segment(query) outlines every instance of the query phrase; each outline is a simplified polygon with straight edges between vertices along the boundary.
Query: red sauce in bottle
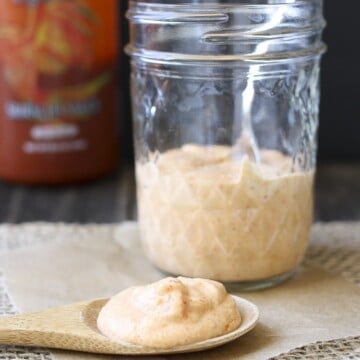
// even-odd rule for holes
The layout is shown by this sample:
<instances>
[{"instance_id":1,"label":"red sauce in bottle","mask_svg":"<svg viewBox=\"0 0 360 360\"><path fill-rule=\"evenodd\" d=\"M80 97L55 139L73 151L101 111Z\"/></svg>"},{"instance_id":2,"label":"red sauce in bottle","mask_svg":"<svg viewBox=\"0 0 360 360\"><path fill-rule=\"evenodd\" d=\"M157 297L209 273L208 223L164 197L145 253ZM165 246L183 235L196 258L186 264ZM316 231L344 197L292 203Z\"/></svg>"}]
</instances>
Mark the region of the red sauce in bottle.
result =
<instances>
[{"instance_id":1,"label":"red sauce in bottle","mask_svg":"<svg viewBox=\"0 0 360 360\"><path fill-rule=\"evenodd\" d=\"M117 0L0 0L0 177L12 181L36 184L58 184L89 180L109 172L116 167L118 156L117 104L118 100L117 87L118 21Z\"/></svg>"}]
</instances>

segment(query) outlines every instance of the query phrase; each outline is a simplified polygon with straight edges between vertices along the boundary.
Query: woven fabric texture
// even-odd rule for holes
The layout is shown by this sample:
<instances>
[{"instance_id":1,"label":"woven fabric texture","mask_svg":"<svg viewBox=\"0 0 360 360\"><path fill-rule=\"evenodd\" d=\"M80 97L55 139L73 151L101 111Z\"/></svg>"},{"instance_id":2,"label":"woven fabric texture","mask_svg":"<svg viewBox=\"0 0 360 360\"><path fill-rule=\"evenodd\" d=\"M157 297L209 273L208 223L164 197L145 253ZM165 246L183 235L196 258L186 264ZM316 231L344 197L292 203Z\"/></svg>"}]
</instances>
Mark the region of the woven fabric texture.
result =
<instances>
[{"instance_id":1,"label":"woven fabric texture","mask_svg":"<svg viewBox=\"0 0 360 360\"><path fill-rule=\"evenodd\" d=\"M346 223L333 223L329 224L315 224L312 231L311 242L305 261L334 274L339 275L360 286L360 223L354 223L350 225ZM24 247L42 244L49 242L61 242L69 236L80 238L86 238L95 229L100 227L102 231L112 234L117 231L120 225L75 225L35 223L19 225L0 225L0 251L12 251ZM323 342L317 342L294 349L287 353L270 358L276 360L318 359L360 359L360 334L356 337L339 339ZM0 346L0 360L16 360L20 359L33 360L54 360L52 355L48 350L5 346ZM0 264L0 316L16 314L18 310L13 302L6 286L6 280L1 271Z\"/></svg>"}]
</instances>

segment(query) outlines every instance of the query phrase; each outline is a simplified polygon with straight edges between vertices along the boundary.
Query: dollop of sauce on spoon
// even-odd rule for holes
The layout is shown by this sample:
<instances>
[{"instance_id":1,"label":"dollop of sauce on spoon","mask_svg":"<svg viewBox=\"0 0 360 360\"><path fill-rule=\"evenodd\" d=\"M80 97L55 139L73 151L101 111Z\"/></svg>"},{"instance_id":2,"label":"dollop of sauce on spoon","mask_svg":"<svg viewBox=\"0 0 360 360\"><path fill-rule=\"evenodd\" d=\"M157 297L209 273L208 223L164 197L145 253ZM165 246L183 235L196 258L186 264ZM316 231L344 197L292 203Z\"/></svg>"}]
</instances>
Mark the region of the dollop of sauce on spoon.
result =
<instances>
[{"instance_id":1,"label":"dollop of sauce on spoon","mask_svg":"<svg viewBox=\"0 0 360 360\"><path fill-rule=\"evenodd\" d=\"M200 341L223 335L237 329L241 323L241 316L234 300L221 283L215 281L197 278L188 278L182 277L174 278L168 277L152 284L129 288L112 297L105 305L100 312L97 321L98 329L111 340L117 342L126 342L149 347L166 349L178 346L191 344Z\"/></svg>"}]
</instances>

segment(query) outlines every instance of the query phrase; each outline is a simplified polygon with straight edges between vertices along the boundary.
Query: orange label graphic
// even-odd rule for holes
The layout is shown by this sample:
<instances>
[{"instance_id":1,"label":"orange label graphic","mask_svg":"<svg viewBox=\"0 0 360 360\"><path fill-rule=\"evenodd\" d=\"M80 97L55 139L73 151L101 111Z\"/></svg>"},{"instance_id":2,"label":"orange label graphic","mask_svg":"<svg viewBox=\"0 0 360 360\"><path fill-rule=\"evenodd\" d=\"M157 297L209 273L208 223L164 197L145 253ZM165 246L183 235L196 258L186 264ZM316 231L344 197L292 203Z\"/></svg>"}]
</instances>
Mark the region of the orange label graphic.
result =
<instances>
[{"instance_id":1,"label":"orange label graphic","mask_svg":"<svg viewBox=\"0 0 360 360\"><path fill-rule=\"evenodd\" d=\"M117 22L117 0L0 0L0 99L1 103L0 126L0 173L9 165L10 159L1 153L10 149L20 157L41 155L43 153L87 152L88 157L97 156L95 147L102 144L94 138L100 133L113 139L116 128L115 120L116 84L115 78L117 62L118 45ZM5 135L13 134L11 144L5 139ZM38 128L42 124L46 125L45 129ZM43 135L34 138L34 133ZM87 121L92 124L86 126Z\"/></svg>"}]
</instances>

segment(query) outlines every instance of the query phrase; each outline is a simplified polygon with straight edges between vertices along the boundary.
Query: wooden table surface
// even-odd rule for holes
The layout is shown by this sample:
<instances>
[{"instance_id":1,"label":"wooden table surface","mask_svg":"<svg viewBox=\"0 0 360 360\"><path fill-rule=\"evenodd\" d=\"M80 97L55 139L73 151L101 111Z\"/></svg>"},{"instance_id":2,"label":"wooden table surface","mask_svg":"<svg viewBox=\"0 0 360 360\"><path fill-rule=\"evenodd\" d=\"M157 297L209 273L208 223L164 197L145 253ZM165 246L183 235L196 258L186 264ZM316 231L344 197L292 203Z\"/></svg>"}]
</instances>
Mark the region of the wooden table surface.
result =
<instances>
[{"instance_id":1,"label":"wooden table surface","mask_svg":"<svg viewBox=\"0 0 360 360\"><path fill-rule=\"evenodd\" d=\"M16 223L34 221L69 222L87 223L91 222L102 223L111 223L136 219L135 187L133 169L129 164L116 174L87 184L54 188L44 187L30 187L0 182L0 222ZM356 164L341 164L323 165L319 167L317 175L315 217L317 221L354 220L360 220L360 163Z\"/></svg>"}]
</instances>

